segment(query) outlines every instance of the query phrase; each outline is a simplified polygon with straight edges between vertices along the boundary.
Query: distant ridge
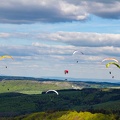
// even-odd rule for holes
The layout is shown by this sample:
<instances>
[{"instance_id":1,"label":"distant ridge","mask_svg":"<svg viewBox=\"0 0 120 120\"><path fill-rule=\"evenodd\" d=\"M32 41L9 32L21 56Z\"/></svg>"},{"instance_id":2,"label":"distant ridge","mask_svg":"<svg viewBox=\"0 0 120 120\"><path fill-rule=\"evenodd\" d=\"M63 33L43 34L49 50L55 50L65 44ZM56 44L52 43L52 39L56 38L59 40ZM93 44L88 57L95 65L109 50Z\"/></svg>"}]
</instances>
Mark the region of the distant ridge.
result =
<instances>
[{"instance_id":1,"label":"distant ridge","mask_svg":"<svg viewBox=\"0 0 120 120\"><path fill-rule=\"evenodd\" d=\"M40 78L32 77L18 76L0 76L0 80L29 80L44 81L60 81L75 82L82 82L92 84L104 84L102 83L111 84L116 84L120 85L120 81L119 83L117 79L115 82L109 81L111 80L108 81L105 79L106 80L96 79L80 78L67 78L67 80L63 77L44 77Z\"/></svg>"},{"instance_id":2,"label":"distant ridge","mask_svg":"<svg viewBox=\"0 0 120 120\"><path fill-rule=\"evenodd\" d=\"M114 80L109 79L105 79L91 78L76 78L66 77L68 78L60 77L53 77L55 76L51 77L53 76L47 77L43 76L42 78L50 79L63 80L67 79L67 81L77 81L90 82L96 82L101 83L99 82L106 83L115 83L120 84L120 80L118 80L114 79Z\"/></svg>"}]
</instances>

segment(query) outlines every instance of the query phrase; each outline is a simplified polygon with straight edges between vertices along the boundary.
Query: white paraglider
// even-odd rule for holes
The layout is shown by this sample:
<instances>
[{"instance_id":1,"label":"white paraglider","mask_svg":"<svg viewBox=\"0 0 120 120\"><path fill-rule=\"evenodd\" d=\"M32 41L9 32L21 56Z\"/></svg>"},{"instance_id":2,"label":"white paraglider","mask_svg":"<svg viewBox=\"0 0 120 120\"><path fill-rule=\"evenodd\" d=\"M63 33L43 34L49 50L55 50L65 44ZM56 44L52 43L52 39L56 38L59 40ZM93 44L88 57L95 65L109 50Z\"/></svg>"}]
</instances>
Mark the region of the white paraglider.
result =
<instances>
[{"instance_id":1,"label":"white paraglider","mask_svg":"<svg viewBox=\"0 0 120 120\"><path fill-rule=\"evenodd\" d=\"M60 94L55 90L49 90L45 93L54 92L58 95Z\"/></svg>"}]
</instances>

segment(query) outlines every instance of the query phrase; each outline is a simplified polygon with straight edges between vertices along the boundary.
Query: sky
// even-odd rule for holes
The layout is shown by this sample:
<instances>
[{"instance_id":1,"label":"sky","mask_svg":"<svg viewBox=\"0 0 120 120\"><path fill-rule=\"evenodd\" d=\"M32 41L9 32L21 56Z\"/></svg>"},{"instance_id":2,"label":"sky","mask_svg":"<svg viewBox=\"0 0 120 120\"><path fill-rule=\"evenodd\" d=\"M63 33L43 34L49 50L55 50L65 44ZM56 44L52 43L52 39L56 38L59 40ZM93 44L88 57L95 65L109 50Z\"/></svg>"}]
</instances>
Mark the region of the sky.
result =
<instances>
[{"instance_id":1,"label":"sky","mask_svg":"<svg viewBox=\"0 0 120 120\"><path fill-rule=\"evenodd\" d=\"M1 60L0 71L0 75L24 76L35 77L53 77L76 78L101 79L101 80L114 82L115 81L120 81L120 69L113 65L108 68L104 65L110 61L100 62L105 58L114 58L120 61L120 1L118 0L58 0L32 0L34 1L26 0L0 0L0 55L10 55L15 59L5 59ZM64 74L64 70L69 70L69 74ZM72 54L75 50L79 51L75 54ZM108 72L111 71L111 74ZM114 78L111 77L114 76Z\"/></svg>"}]
</instances>

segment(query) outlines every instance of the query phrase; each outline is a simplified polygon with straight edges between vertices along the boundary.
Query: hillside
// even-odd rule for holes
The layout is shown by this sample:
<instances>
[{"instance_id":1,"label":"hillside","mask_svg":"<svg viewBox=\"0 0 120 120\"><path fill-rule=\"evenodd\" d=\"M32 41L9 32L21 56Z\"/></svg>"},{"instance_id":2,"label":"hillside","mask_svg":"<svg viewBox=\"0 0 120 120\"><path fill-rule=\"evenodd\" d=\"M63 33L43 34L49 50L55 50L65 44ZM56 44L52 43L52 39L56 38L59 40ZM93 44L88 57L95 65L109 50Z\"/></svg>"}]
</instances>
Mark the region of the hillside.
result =
<instances>
[{"instance_id":1,"label":"hillside","mask_svg":"<svg viewBox=\"0 0 120 120\"><path fill-rule=\"evenodd\" d=\"M75 89L92 88L114 88L118 89L120 88L120 84L118 83L99 82L95 82L79 81L68 81L64 80L48 79L39 78L25 77L19 77L15 76L17 77L11 76L0 76L0 93L11 92L15 92L27 94L39 94L50 89L60 90L63 89Z\"/></svg>"},{"instance_id":2,"label":"hillside","mask_svg":"<svg viewBox=\"0 0 120 120\"><path fill-rule=\"evenodd\" d=\"M3 116L12 116L17 115L26 114L34 112L38 112L55 111L72 110L81 111L91 111L106 112L106 113L110 112L110 113L115 111L115 113L119 113L120 111L120 89L111 90L107 91L103 91L100 89L85 88L87 89L77 90L70 89L66 90L58 90L59 94L60 95L56 95L54 92L50 94L47 94L43 92L43 94L38 94L30 95L18 93L4 93L0 94L0 115ZM113 105L118 105L117 108Z\"/></svg>"},{"instance_id":3,"label":"hillside","mask_svg":"<svg viewBox=\"0 0 120 120\"><path fill-rule=\"evenodd\" d=\"M119 84L109 83L89 82L78 81L78 82L74 81L68 82L70 81L44 80L37 80L29 79L31 80L22 79L24 80L2 79L0 82L0 112L1 120L3 119L3 115L5 117L9 116L9 118L15 116L19 116L24 115L29 118L29 117L25 115L30 114L30 117L36 115L31 113L33 113L40 112L39 114L43 114L41 112L48 113L53 113L50 116L54 114L55 113L53 112L62 111L78 111L76 112L84 111L88 111L92 113L98 113L111 114L111 113L118 117L120 117L120 93ZM56 91L60 94L58 95L57 95L53 92L46 94L46 91L50 89L58 90ZM105 119L100 119L103 120Z\"/></svg>"},{"instance_id":4,"label":"hillside","mask_svg":"<svg viewBox=\"0 0 120 120\"><path fill-rule=\"evenodd\" d=\"M4 80L0 81L0 93L11 92L15 92L27 94L40 94L44 91L46 91L50 89L56 89L54 90L64 89L68 89L72 88L72 84L68 82L51 81L42 81L26 80Z\"/></svg>"}]
</instances>

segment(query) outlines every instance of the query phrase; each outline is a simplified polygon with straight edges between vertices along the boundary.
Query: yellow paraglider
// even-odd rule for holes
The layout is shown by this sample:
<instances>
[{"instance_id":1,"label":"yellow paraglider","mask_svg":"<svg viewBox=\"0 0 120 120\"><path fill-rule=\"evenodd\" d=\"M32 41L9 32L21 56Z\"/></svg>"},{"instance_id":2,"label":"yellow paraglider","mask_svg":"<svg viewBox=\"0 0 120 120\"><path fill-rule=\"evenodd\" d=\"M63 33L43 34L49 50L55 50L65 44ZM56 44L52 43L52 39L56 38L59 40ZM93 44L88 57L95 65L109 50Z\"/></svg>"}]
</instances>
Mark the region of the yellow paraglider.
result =
<instances>
[{"instance_id":1,"label":"yellow paraglider","mask_svg":"<svg viewBox=\"0 0 120 120\"><path fill-rule=\"evenodd\" d=\"M119 69L120 67L120 65L118 63L114 62L110 62L106 64L106 68L107 68L112 64L118 67Z\"/></svg>"},{"instance_id":2,"label":"yellow paraglider","mask_svg":"<svg viewBox=\"0 0 120 120\"><path fill-rule=\"evenodd\" d=\"M1 60L5 58L9 58L13 59L13 57L9 55L2 55L4 56L0 56L0 60Z\"/></svg>"},{"instance_id":3,"label":"yellow paraglider","mask_svg":"<svg viewBox=\"0 0 120 120\"><path fill-rule=\"evenodd\" d=\"M9 55L2 55L4 56L0 56L0 60L4 60L2 59L7 58L13 59L13 57ZM6 67L7 69L7 66Z\"/></svg>"}]
</instances>

